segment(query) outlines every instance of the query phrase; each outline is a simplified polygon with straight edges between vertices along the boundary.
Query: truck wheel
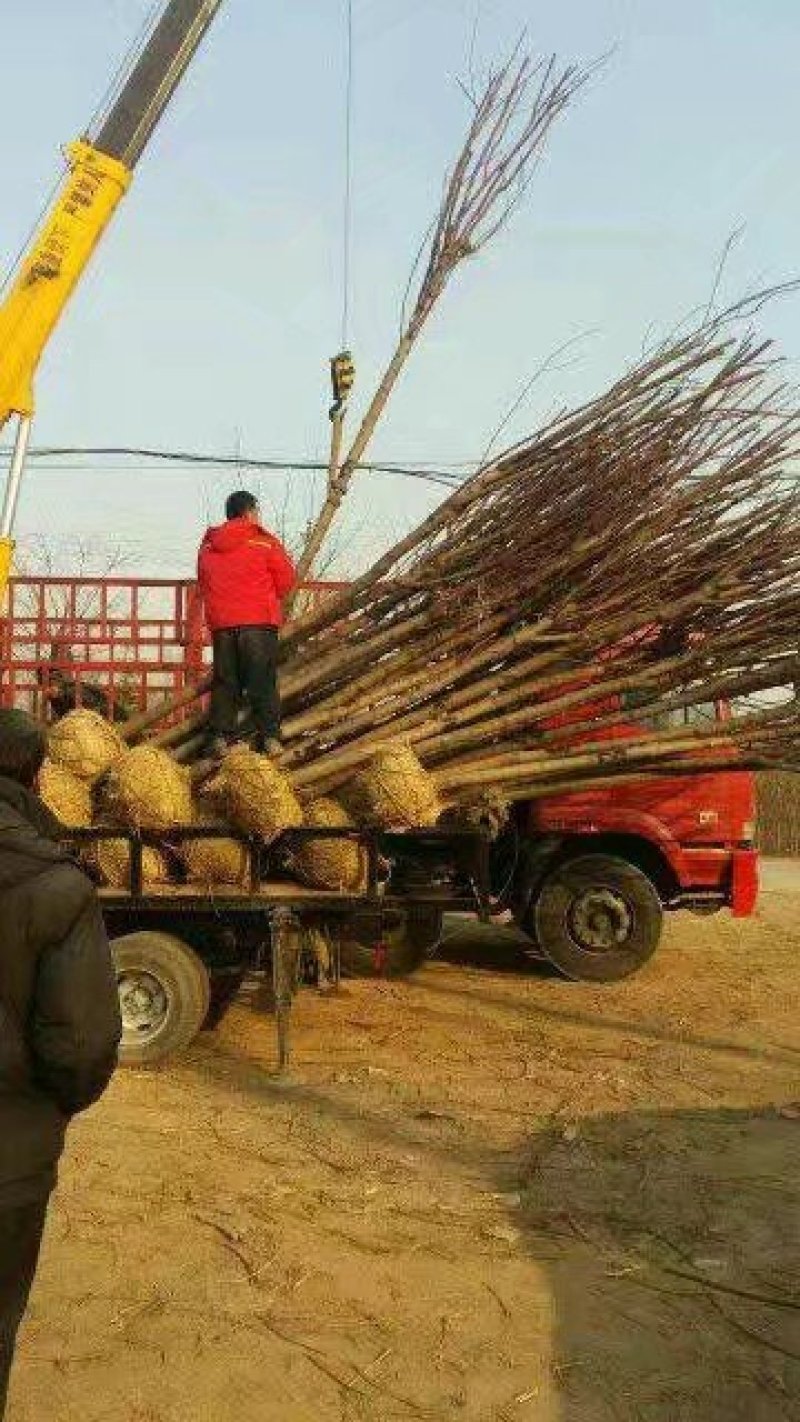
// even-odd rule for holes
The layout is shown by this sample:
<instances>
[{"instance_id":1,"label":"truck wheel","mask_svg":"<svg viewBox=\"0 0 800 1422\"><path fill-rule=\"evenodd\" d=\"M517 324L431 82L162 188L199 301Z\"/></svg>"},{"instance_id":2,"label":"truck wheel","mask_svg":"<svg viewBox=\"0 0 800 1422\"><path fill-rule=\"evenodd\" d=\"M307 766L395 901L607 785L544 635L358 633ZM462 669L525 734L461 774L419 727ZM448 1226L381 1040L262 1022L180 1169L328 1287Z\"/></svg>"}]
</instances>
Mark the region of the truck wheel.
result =
<instances>
[{"instance_id":1,"label":"truck wheel","mask_svg":"<svg viewBox=\"0 0 800 1422\"><path fill-rule=\"evenodd\" d=\"M342 974L348 977L373 977L378 976L399 977L408 976L421 967L439 943L442 933L443 913L437 908L412 908L406 911L403 923L385 934L386 959L383 968L377 968L373 944L365 943L352 938L344 938L341 947Z\"/></svg>"},{"instance_id":2,"label":"truck wheel","mask_svg":"<svg viewBox=\"0 0 800 1422\"><path fill-rule=\"evenodd\" d=\"M137 1067L154 1064L184 1049L199 1033L208 1014L210 1001L209 975L200 958L180 939L161 932L141 931L118 938L111 943L116 969L123 1029L120 1056L121 1065Z\"/></svg>"},{"instance_id":3,"label":"truck wheel","mask_svg":"<svg viewBox=\"0 0 800 1422\"><path fill-rule=\"evenodd\" d=\"M654 953L661 936L663 912L658 893L646 875L620 858L595 854L571 860L555 869L545 881L533 908L532 925L539 952L569 979L602 982L618 981L636 972Z\"/></svg>"}]
</instances>

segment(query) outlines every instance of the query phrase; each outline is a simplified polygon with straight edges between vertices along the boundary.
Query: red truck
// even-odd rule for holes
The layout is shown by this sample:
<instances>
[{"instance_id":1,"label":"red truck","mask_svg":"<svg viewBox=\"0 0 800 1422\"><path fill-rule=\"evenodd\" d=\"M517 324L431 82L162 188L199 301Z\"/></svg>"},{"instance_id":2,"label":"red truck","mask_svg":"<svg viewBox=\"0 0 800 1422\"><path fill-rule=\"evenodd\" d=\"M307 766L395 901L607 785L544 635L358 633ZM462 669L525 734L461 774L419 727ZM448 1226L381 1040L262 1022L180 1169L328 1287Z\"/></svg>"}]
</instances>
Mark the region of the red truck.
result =
<instances>
[{"instance_id":1,"label":"red truck","mask_svg":"<svg viewBox=\"0 0 800 1422\"><path fill-rule=\"evenodd\" d=\"M599 981L615 980L634 971L652 955L660 940L664 912L685 909L704 915L728 907L737 918L752 914L758 894L758 856L755 847L755 781L751 773L722 771L680 777L664 775L641 781L535 801L523 807L519 829L525 848L526 866L515 907L517 916L547 959L569 977Z\"/></svg>"},{"instance_id":2,"label":"red truck","mask_svg":"<svg viewBox=\"0 0 800 1422\"><path fill-rule=\"evenodd\" d=\"M493 852L492 885L498 914L511 915L530 936L537 951L570 978L612 982L635 971L656 951L665 913L683 908L702 915L726 908L741 918L753 912L758 890L758 858L755 846L755 783L749 772L704 772L690 777L665 775L533 801L517 807L512 822ZM113 696L123 686L135 706L196 679L203 649L191 635L192 584L156 580L18 579L11 589L10 610L2 628L2 695L4 700L38 704L54 642L71 645L70 675L87 678ZM409 971L434 952L441 936L442 914L423 891L391 933L379 959L383 970ZM722 703L678 713L688 721L726 718L728 708ZM373 962L373 943L351 944L350 966L369 969ZM614 727L610 737L624 737L634 729L634 723Z\"/></svg>"},{"instance_id":3,"label":"red truck","mask_svg":"<svg viewBox=\"0 0 800 1422\"><path fill-rule=\"evenodd\" d=\"M684 909L701 916L728 909L738 918L753 913L758 895L758 854L755 844L756 790L753 774L722 769L690 775L661 774L521 803L493 853L492 887L498 916L515 921L532 940L534 952L573 980L613 982L636 972L653 954L660 943L665 913ZM410 970L436 949L442 931L441 917L430 910L417 915L391 945L398 970ZM689 724L696 718L727 719L728 708L722 703L681 712ZM635 727L615 727L615 734L623 737Z\"/></svg>"},{"instance_id":4,"label":"red truck","mask_svg":"<svg viewBox=\"0 0 800 1422\"><path fill-rule=\"evenodd\" d=\"M694 775L654 774L540 800L521 806L513 829L519 847L519 866L513 871L512 905L515 918L528 932L542 955L568 977L598 981L613 981L634 972L654 953L661 936L664 912L685 909L704 915L728 907L737 918L752 914L758 894L758 856L755 848L756 788L752 773L706 769ZM581 723L596 712L624 713L625 704L615 698L548 722L577 742L586 737L621 742L642 729L642 702L636 720L617 722L603 731L581 730ZM720 702L674 710L667 719L647 717L657 730L681 729L729 719L730 706Z\"/></svg>"}]
</instances>

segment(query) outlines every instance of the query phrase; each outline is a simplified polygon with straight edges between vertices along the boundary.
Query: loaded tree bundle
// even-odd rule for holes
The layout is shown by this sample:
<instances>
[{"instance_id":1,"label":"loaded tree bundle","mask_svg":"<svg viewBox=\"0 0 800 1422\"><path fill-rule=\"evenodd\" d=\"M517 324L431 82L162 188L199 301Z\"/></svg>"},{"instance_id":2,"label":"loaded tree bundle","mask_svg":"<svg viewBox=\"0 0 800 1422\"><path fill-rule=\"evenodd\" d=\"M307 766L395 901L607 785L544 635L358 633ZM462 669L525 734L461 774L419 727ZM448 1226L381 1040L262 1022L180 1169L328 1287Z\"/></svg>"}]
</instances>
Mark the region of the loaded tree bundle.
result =
<instances>
[{"instance_id":1,"label":"loaded tree bundle","mask_svg":"<svg viewBox=\"0 0 800 1422\"><path fill-rule=\"evenodd\" d=\"M397 822L429 822L440 807L470 816L477 808L617 781L710 768L797 764L800 600L800 513L794 480L800 423L794 394L782 384L772 347L747 328L768 293L696 324L646 355L606 392L551 422L479 471L342 593L289 623L280 642L284 748L270 782L247 755L227 770L227 809L241 826L260 832L297 822L310 803L336 801L332 814L386 819L405 784ZM456 269L503 225L525 187L551 127L588 74L517 57L491 77L475 102L467 137L421 255L419 277L397 347L347 457L332 460L328 491L300 567L310 570L410 351ZM130 722L121 732L128 744L150 736L163 757L191 768L188 779L176 781L175 805L189 803L189 777L198 789L209 774L203 713L158 732L174 701ZM715 701L730 708L723 724L703 713ZM180 698L184 709L204 688Z\"/></svg>"},{"instance_id":2,"label":"loaded tree bundle","mask_svg":"<svg viewBox=\"0 0 800 1422\"><path fill-rule=\"evenodd\" d=\"M247 750L232 753L215 782L217 803L239 829L271 836L326 807L323 823L429 824L442 812L499 823L503 808L517 801L672 773L799 764L800 513L794 479L800 420L768 344L736 331L729 316L707 322L644 359L606 394L551 424L484 468L335 600L288 626L282 642L283 747L277 765ZM110 771L104 799L123 822L163 830L194 815L189 786L202 787L209 772L201 724L188 722L150 744L124 750ZM359 879L359 861L343 867L304 865L308 879ZM725 720L708 713L714 702L729 708Z\"/></svg>"},{"instance_id":3,"label":"loaded tree bundle","mask_svg":"<svg viewBox=\"0 0 800 1422\"><path fill-rule=\"evenodd\" d=\"M299 563L299 580L309 577L325 540L405 366L439 301L466 260L481 252L505 226L527 191L552 129L593 74L593 66L560 65L555 55L535 59L517 47L507 62L490 71L480 92L471 93L462 85L470 104L469 123L460 151L445 179L441 201L419 250L405 295L398 339L346 456L342 458L344 407L340 401L331 413L334 424L328 482L322 506L309 528ZM209 677L204 682L128 720L122 734L129 744L185 709L209 689ZM179 724L157 738L165 749L185 739L185 731ZM195 731L203 727L201 714L189 724Z\"/></svg>"},{"instance_id":4,"label":"loaded tree bundle","mask_svg":"<svg viewBox=\"0 0 800 1422\"><path fill-rule=\"evenodd\" d=\"M302 797L340 792L391 743L407 746L433 774L447 804L496 790L508 799L659 768L693 770L700 752L715 765L789 763L797 759L800 599L800 511L792 475L800 422L769 346L733 326L748 307L710 321L654 352L600 398L565 415L481 470L344 593L288 628L281 645L285 748L279 762ZM203 735L197 721L166 736L179 760L202 763ZM725 724L699 720L699 708L724 700L732 710Z\"/></svg>"}]
</instances>

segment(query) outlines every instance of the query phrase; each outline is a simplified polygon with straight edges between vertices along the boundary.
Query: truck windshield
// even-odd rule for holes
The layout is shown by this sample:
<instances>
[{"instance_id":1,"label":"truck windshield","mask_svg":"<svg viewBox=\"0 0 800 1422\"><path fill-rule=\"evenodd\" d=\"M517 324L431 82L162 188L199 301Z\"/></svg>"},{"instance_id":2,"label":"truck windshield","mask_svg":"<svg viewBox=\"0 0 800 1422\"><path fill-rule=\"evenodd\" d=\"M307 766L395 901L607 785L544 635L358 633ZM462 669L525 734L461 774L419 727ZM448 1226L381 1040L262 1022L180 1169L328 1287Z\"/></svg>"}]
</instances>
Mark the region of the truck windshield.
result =
<instances>
[{"instance_id":1,"label":"truck windshield","mask_svg":"<svg viewBox=\"0 0 800 1422\"><path fill-rule=\"evenodd\" d=\"M678 729L682 727L701 728L721 719L717 703L709 702L657 711L645 717L637 716L637 722L661 730ZM639 693L634 692L624 696L624 709L639 710L647 704L647 699Z\"/></svg>"},{"instance_id":2,"label":"truck windshield","mask_svg":"<svg viewBox=\"0 0 800 1422\"><path fill-rule=\"evenodd\" d=\"M669 725L677 727L684 726L701 726L717 720L717 708L715 703L702 703L698 705L678 708L669 713Z\"/></svg>"}]
</instances>

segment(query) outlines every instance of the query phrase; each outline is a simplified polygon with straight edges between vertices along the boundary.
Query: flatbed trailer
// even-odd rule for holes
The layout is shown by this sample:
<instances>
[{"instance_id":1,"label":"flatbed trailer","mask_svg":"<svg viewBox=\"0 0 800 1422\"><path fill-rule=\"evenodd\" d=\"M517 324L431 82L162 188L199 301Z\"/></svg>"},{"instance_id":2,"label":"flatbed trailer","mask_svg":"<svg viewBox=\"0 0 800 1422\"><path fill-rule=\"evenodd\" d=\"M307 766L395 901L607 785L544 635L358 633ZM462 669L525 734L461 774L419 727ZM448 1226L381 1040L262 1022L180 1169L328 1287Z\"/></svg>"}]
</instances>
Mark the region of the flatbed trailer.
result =
<instances>
[{"instance_id":1,"label":"flatbed trailer","mask_svg":"<svg viewBox=\"0 0 800 1422\"><path fill-rule=\"evenodd\" d=\"M142 857L147 846L165 852L165 837L99 826L70 832L70 842L86 861L92 845L109 839L128 841L130 890L99 887L98 892L116 964L123 1024L122 1060L125 1065L153 1065L189 1045L204 1027L216 1027L247 976L270 981L276 1022L279 1070L288 1066L290 1007L301 981L316 976L335 990L341 978L343 943L359 944L379 974L389 966L387 946L393 932L416 925L424 957L426 926L437 936L443 912L467 912L487 920L490 914L490 839L482 830L392 830L308 827L288 829L270 842L232 832L228 826L184 826L169 832L166 850L179 865L181 845L197 839L236 838L248 849L247 888L175 882L144 886ZM326 839L357 839L366 853L365 883L355 892L312 888L288 877L293 856L304 843Z\"/></svg>"},{"instance_id":2,"label":"flatbed trailer","mask_svg":"<svg viewBox=\"0 0 800 1422\"><path fill-rule=\"evenodd\" d=\"M666 914L688 911L702 914L727 910L742 918L754 912L758 891L758 853L754 844L756 810L755 779L752 773L728 769L681 776L656 772L628 783L624 778L575 792L560 792L519 805L493 851L493 890L499 909L510 913L529 938L531 955L539 955L571 980L614 983L643 968L658 948ZM0 700L41 713L51 679L74 684L78 703L84 680L104 694L110 708L125 701L137 711L204 678L209 659L193 583L136 579L42 579L18 579L12 585L7 617L0 619ZM442 911L429 901L409 908L414 931L404 945L393 937L390 957L412 971L440 939ZM703 706L682 708L662 729L728 721L731 707L723 700ZM609 754L635 730L638 721L609 728ZM315 583L303 593L314 604L331 595L336 585ZM347 958L371 970L370 952L350 941ZM180 919L181 932L199 912L197 905ZM311 890L304 896L303 909L312 912ZM341 917L339 897L329 911ZM625 710L617 699L607 710ZM174 899L191 898L182 887ZM221 992L217 975L211 988Z\"/></svg>"}]
</instances>

